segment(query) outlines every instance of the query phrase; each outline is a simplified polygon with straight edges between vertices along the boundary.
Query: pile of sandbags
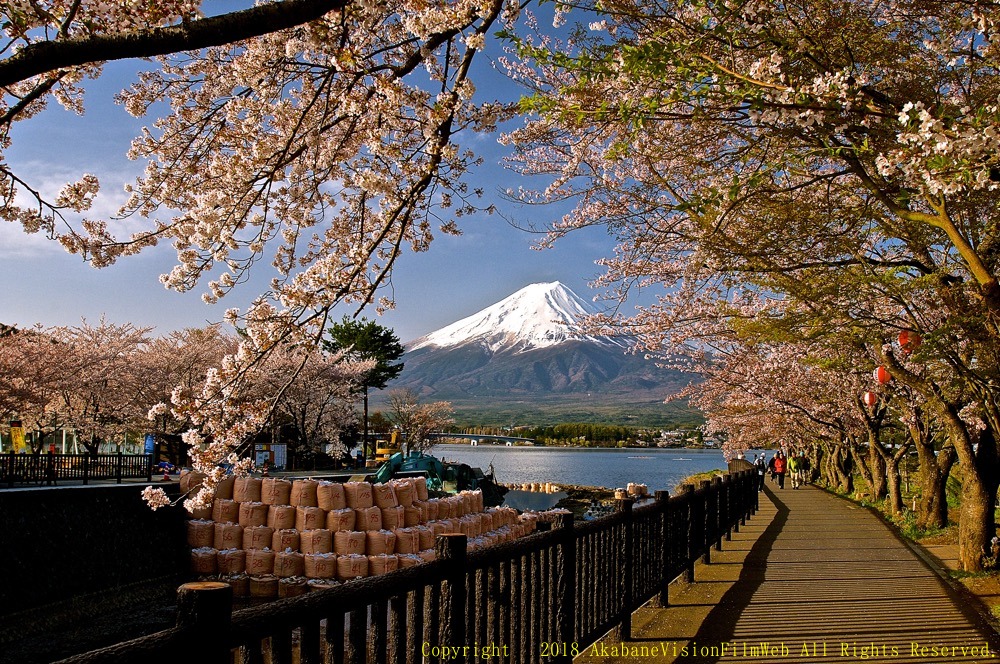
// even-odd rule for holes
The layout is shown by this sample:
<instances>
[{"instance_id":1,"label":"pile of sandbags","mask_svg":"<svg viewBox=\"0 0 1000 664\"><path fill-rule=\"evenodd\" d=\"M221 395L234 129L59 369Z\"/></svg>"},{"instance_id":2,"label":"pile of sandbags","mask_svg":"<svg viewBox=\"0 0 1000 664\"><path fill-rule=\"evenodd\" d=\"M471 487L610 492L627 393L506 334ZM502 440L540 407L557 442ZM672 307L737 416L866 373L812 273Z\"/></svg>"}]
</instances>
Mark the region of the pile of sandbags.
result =
<instances>
[{"instance_id":1,"label":"pile of sandbags","mask_svg":"<svg viewBox=\"0 0 1000 664\"><path fill-rule=\"evenodd\" d=\"M520 516L511 508L485 508L481 491L467 491L441 498L429 498L425 478L407 478L374 485L364 482L335 483L310 479L259 478L247 477L231 479L211 506L187 522L187 537L191 552L191 570L200 576L219 575L232 585L237 596L268 597L291 597L311 589L331 587L339 582L385 573L433 560L436 536L445 533L463 533L468 536L470 551L533 533L538 516ZM200 479L192 473L187 482L193 487Z\"/></svg>"}]
</instances>

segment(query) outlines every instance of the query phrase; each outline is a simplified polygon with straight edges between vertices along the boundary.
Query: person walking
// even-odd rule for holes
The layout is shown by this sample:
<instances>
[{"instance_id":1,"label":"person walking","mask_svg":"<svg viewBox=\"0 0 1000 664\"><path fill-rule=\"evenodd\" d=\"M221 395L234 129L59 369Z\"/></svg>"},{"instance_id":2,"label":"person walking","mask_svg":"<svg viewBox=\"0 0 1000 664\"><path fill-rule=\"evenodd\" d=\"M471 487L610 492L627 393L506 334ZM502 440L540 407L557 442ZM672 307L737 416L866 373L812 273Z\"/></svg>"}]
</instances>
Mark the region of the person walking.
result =
<instances>
[{"instance_id":1,"label":"person walking","mask_svg":"<svg viewBox=\"0 0 1000 664\"><path fill-rule=\"evenodd\" d=\"M782 452L780 451L774 455L774 473L776 477L779 489L784 489L785 476L787 469L787 460Z\"/></svg>"},{"instance_id":2,"label":"person walking","mask_svg":"<svg viewBox=\"0 0 1000 664\"><path fill-rule=\"evenodd\" d=\"M765 483L766 463L765 465L764 453L761 453L755 456L754 466L758 477L758 491L763 491Z\"/></svg>"},{"instance_id":3,"label":"person walking","mask_svg":"<svg viewBox=\"0 0 1000 664\"><path fill-rule=\"evenodd\" d=\"M793 490L798 488L801 483L801 475L800 458L794 451L791 457L789 457L787 466L791 477L791 485Z\"/></svg>"},{"instance_id":4,"label":"person walking","mask_svg":"<svg viewBox=\"0 0 1000 664\"><path fill-rule=\"evenodd\" d=\"M811 483L812 476L811 471L811 463L804 450L800 454L800 461L799 463L801 475L802 474L801 484L807 484Z\"/></svg>"},{"instance_id":5,"label":"person walking","mask_svg":"<svg viewBox=\"0 0 1000 664\"><path fill-rule=\"evenodd\" d=\"M775 464L777 456L777 452L768 460L767 467L768 471L771 476L772 483L777 481L775 469Z\"/></svg>"}]
</instances>

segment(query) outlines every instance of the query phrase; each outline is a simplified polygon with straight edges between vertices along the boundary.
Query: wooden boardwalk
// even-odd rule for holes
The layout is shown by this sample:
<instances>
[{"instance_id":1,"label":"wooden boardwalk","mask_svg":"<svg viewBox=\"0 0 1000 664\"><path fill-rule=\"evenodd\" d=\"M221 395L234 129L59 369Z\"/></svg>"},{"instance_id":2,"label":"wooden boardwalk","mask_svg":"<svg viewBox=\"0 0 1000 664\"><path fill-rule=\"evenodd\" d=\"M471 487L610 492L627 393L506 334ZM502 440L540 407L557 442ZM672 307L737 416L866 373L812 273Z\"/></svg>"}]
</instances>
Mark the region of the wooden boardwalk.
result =
<instances>
[{"instance_id":1,"label":"wooden boardwalk","mask_svg":"<svg viewBox=\"0 0 1000 664\"><path fill-rule=\"evenodd\" d=\"M643 607L633 615L633 639L623 644L610 635L593 647L581 647L577 662L725 662L845 664L876 662L933 664L943 662L996 662L1000 656L1000 640L972 603L948 586L923 559L867 510L813 487L779 489L769 482L757 514L719 551L712 551L711 563L697 565L694 584L673 584L668 608Z\"/></svg>"}]
</instances>

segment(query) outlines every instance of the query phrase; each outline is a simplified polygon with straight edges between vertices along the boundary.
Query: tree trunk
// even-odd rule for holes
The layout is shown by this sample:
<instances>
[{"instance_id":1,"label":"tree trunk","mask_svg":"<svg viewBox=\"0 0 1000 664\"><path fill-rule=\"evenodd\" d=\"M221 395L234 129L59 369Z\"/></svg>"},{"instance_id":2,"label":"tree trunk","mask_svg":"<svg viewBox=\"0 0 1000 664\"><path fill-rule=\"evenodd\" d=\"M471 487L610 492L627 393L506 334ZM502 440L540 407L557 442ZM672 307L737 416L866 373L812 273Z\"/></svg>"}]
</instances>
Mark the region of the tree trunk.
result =
<instances>
[{"instance_id":1,"label":"tree trunk","mask_svg":"<svg viewBox=\"0 0 1000 664\"><path fill-rule=\"evenodd\" d=\"M902 514L904 508L902 499L899 466L904 454L895 454L885 460L886 468L887 492L887 502L891 515Z\"/></svg>"},{"instance_id":2,"label":"tree trunk","mask_svg":"<svg viewBox=\"0 0 1000 664\"><path fill-rule=\"evenodd\" d=\"M959 528L959 558L963 571L982 571L984 557L991 555L991 542L996 533L994 510L998 485L998 464L996 440L993 431L989 427L980 433L975 458L975 468L965 468L962 496L961 512Z\"/></svg>"},{"instance_id":3,"label":"tree trunk","mask_svg":"<svg viewBox=\"0 0 1000 664\"><path fill-rule=\"evenodd\" d=\"M919 470L920 496L917 509L917 527L922 529L943 528L948 525L947 481L956 457L954 447L946 446L935 456L932 444L917 444Z\"/></svg>"}]
</instances>

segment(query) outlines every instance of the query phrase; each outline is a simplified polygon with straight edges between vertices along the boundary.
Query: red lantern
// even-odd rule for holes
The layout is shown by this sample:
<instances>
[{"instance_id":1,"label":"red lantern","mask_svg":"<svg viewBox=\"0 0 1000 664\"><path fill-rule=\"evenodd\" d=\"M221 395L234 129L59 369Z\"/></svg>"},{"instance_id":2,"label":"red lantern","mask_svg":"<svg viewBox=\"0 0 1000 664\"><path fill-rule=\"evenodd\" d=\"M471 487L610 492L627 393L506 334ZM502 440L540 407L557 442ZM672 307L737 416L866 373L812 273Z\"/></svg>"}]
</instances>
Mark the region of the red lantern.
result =
<instances>
[{"instance_id":1,"label":"red lantern","mask_svg":"<svg viewBox=\"0 0 1000 664\"><path fill-rule=\"evenodd\" d=\"M866 406L871 407L875 405L878 401L878 395L874 392L869 392L864 393L862 397L862 401Z\"/></svg>"},{"instance_id":2,"label":"red lantern","mask_svg":"<svg viewBox=\"0 0 1000 664\"><path fill-rule=\"evenodd\" d=\"M873 371L873 376L880 386L884 385L891 381L892 377L887 370L883 366L879 366Z\"/></svg>"},{"instance_id":3,"label":"red lantern","mask_svg":"<svg viewBox=\"0 0 1000 664\"><path fill-rule=\"evenodd\" d=\"M898 336L898 342L904 353L908 354L914 351L921 344L922 340L921 336L915 332L907 330L903 330Z\"/></svg>"}]
</instances>

